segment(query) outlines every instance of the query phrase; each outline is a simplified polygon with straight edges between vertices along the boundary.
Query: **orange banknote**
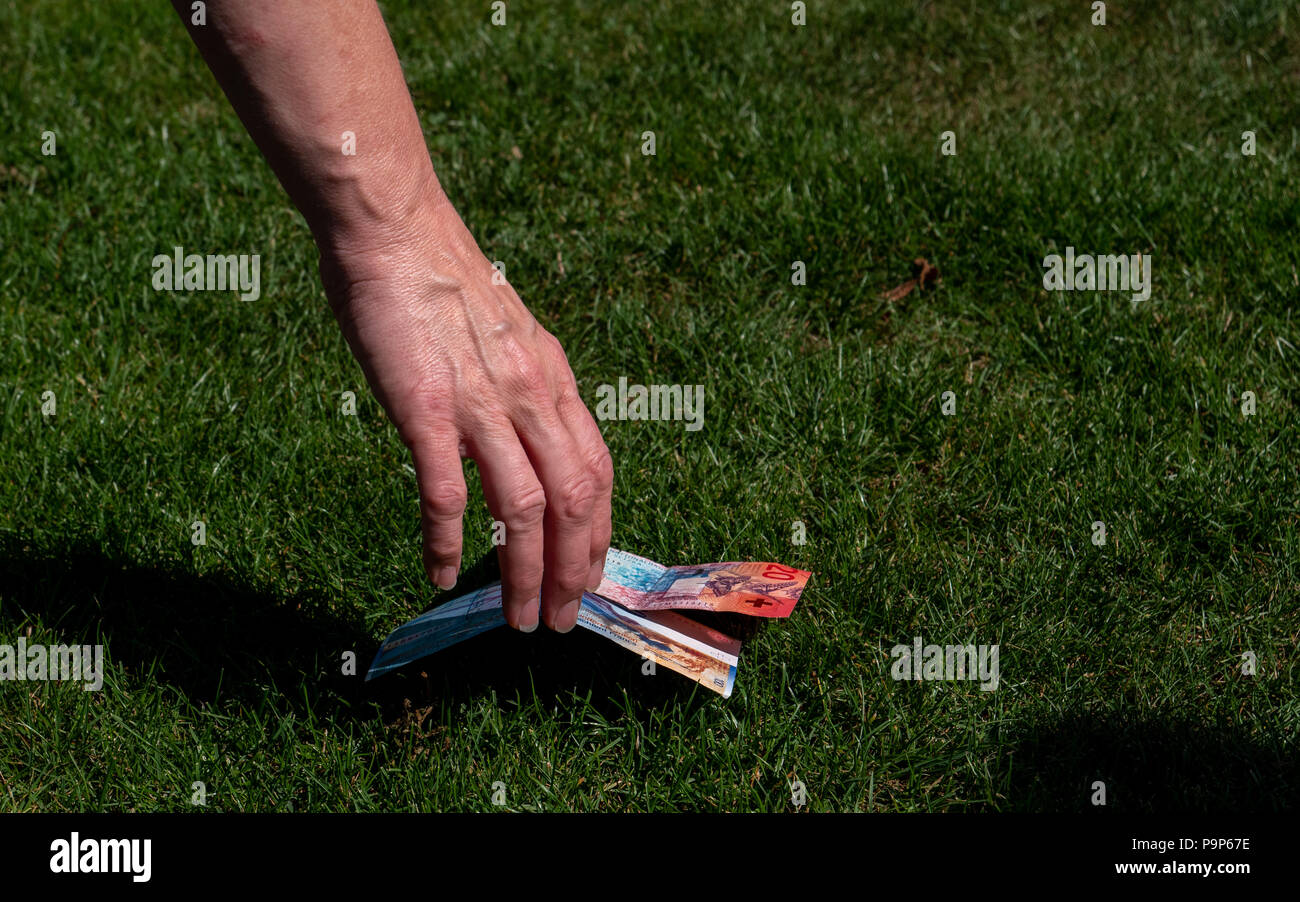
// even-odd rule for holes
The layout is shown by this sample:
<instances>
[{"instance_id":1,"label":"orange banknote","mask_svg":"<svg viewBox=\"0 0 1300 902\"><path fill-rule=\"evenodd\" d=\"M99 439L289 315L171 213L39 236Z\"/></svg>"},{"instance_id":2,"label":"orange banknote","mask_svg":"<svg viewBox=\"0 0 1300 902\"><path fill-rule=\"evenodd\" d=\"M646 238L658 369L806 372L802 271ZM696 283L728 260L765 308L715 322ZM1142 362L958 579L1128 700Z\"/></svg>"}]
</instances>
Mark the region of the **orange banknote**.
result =
<instances>
[{"instance_id":1,"label":"orange banknote","mask_svg":"<svg viewBox=\"0 0 1300 902\"><path fill-rule=\"evenodd\" d=\"M736 613L772 618L789 617L812 573L774 563L736 562L667 567L641 557L611 547L607 555L603 580L595 593L632 610L647 611L673 609L689 609Z\"/></svg>"}]
</instances>

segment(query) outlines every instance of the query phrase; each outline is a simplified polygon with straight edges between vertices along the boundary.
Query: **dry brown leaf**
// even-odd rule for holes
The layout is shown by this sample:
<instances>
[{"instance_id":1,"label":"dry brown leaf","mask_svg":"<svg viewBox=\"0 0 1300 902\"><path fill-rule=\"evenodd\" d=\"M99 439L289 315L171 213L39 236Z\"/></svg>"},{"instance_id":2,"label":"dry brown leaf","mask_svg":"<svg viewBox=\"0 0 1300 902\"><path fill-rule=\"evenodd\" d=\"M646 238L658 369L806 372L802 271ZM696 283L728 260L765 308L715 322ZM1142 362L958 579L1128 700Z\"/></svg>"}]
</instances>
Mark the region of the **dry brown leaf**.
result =
<instances>
[{"instance_id":1,"label":"dry brown leaf","mask_svg":"<svg viewBox=\"0 0 1300 902\"><path fill-rule=\"evenodd\" d=\"M923 291L936 285L942 280L937 267L931 264L924 258L916 258L912 264L912 278L881 295L883 299L895 302L905 297L918 287Z\"/></svg>"}]
</instances>

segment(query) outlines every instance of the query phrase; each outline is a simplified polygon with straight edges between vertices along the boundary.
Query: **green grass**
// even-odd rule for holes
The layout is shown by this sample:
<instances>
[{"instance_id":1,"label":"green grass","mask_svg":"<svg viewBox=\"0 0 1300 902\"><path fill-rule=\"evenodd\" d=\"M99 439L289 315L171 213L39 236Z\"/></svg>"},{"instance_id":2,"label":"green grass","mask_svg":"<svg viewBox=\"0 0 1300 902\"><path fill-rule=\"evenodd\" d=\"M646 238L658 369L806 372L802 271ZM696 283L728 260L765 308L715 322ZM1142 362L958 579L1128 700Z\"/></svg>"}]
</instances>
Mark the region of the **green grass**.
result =
<instances>
[{"instance_id":1,"label":"green grass","mask_svg":"<svg viewBox=\"0 0 1300 902\"><path fill-rule=\"evenodd\" d=\"M347 649L364 669L385 632L439 600L421 573L416 485L404 450L352 361L318 286L310 237L165 3L45 1L0 11L0 642L105 642L106 687L0 682L0 810L191 810L192 783L206 783L208 810L491 810L492 783L505 782L509 810L792 810L790 780L806 783L809 811L1090 810L1091 782L1105 780L1111 810L1267 810L1300 804L1297 703L1300 331L1291 311L1300 290L1300 20L1284 1L1113 4L1101 29L1083 3L810 3L808 26L791 27L789 3L511 3L507 28L491 28L487 4L383 4L442 182L486 252L565 346L585 397L616 381L705 384L705 429L669 423L604 422L616 468L614 545L669 564L750 559L798 565L816 573L798 609L745 644L734 697L724 700L592 636L491 633L369 687L339 672ZM200 253L261 253L263 297L153 292L149 259L177 244ZM1043 291L1041 258L1070 244L1084 252L1153 254L1153 297ZM927 642L1000 644L1002 685L893 682L888 649L918 634ZM471 563L490 552L491 520L472 476L464 555ZM891 304L879 294L905 279L916 255L941 267L941 286ZM359 417L339 416L340 392L357 391ZM957 132L958 156L939 154L940 132ZM207 522L208 546L189 544L192 520ZM1241 132L1258 133L1258 155L1241 156ZM43 130L57 132L58 155L40 155ZM640 155L642 131L657 132L657 156ZM44 391L57 393L58 416L41 417ZM1244 650L1258 655L1257 676L1240 675ZM807 286L790 284L794 260L807 263ZM1245 390L1258 395L1258 415L1240 414ZM957 415L941 415L942 392L956 392ZM808 544L791 544L793 520L807 524ZM1107 544L1090 542L1092 521L1106 522Z\"/></svg>"}]
</instances>

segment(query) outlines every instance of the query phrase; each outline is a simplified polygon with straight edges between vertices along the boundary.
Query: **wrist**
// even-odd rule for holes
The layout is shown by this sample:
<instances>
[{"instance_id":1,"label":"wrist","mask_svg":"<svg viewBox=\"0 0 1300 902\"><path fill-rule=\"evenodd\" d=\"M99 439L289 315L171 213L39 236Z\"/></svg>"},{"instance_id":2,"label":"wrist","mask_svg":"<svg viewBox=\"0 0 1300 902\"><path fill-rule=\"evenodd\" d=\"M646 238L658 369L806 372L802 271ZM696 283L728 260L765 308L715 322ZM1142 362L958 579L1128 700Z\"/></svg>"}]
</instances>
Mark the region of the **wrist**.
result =
<instances>
[{"instance_id":1,"label":"wrist","mask_svg":"<svg viewBox=\"0 0 1300 902\"><path fill-rule=\"evenodd\" d=\"M386 277L398 265L419 265L439 274L456 274L476 265L483 256L429 166L424 167L427 175L407 180L392 180L370 192L360 185L353 186L354 200L344 205L333 207L309 221L324 268L348 281L361 281Z\"/></svg>"},{"instance_id":2,"label":"wrist","mask_svg":"<svg viewBox=\"0 0 1300 902\"><path fill-rule=\"evenodd\" d=\"M306 201L299 204L322 256L368 244L395 243L410 227L412 223L426 218L446 200L427 160L423 164L375 166L364 167L353 158L339 163L313 179L317 186Z\"/></svg>"}]
</instances>

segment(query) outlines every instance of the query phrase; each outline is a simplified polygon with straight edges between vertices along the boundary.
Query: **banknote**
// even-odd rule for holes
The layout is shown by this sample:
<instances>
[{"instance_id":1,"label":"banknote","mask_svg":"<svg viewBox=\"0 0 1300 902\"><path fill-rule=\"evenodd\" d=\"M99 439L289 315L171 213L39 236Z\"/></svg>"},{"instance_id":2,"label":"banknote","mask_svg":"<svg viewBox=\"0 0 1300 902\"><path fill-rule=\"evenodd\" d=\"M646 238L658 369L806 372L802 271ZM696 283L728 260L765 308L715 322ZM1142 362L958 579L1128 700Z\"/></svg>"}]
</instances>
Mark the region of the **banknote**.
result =
<instances>
[{"instance_id":1,"label":"banknote","mask_svg":"<svg viewBox=\"0 0 1300 902\"><path fill-rule=\"evenodd\" d=\"M775 618L789 616L812 573L772 563L723 563L670 567L611 547L607 555L603 579L595 593L584 592L577 623L644 657L729 697L734 685L741 642L671 610L678 608ZM499 581L443 604L394 629L381 646L367 674L367 681L496 627L505 625Z\"/></svg>"},{"instance_id":2,"label":"banknote","mask_svg":"<svg viewBox=\"0 0 1300 902\"><path fill-rule=\"evenodd\" d=\"M611 640L646 659L692 679L728 698L733 690L741 642L670 611L634 612L589 592L583 594L577 624ZM501 604L501 587L499 581L442 605L395 629L383 642L366 676L367 681L496 627L506 625Z\"/></svg>"},{"instance_id":3,"label":"banknote","mask_svg":"<svg viewBox=\"0 0 1300 902\"><path fill-rule=\"evenodd\" d=\"M443 604L394 629L380 647L366 676L366 681L429 655L506 623L502 607L500 581Z\"/></svg>"},{"instance_id":4,"label":"banknote","mask_svg":"<svg viewBox=\"0 0 1300 902\"><path fill-rule=\"evenodd\" d=\"M631 553L611 548L606 557L604 576L596 594L614 601L631 610L652 611L671 609L690 609L737 613L774 618L789 617L812 573L774 563L721 563L667 567Z\"/></svg>"},{"instance_id":5,"label":"banknote","mask_svg":"<svg viewBox=\"0 0 1300 902\"><path fill-rule=\"evenodd\" d=\"M640 656L685 676L727 697L731 695L737 671L740 642L671 611L643 612L631 611L609 600L588 592L584 594L578 621L584 627L608 638Z\"/></svg>"}]
</instances>

